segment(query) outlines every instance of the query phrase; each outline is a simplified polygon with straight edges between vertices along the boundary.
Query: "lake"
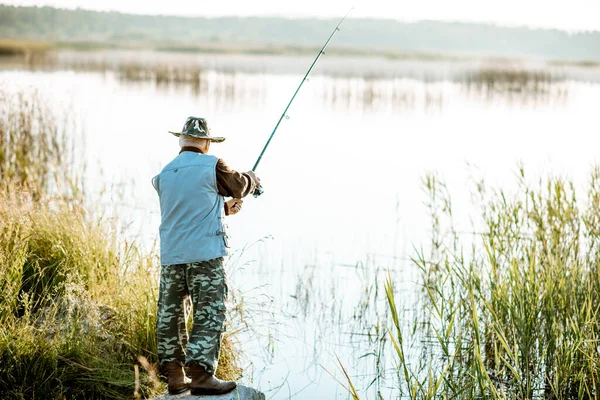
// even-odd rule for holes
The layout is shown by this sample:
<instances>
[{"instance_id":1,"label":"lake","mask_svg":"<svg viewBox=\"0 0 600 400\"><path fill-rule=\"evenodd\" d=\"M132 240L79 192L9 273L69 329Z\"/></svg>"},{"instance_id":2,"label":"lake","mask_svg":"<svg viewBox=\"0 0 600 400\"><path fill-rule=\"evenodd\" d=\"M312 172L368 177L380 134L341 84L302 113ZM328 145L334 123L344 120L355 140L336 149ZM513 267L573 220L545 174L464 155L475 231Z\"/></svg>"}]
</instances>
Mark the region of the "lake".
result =
<instances>
[{"instance_id":1,"label":"lake","mask_svg":"<svg viewBox=\"0 0 600 400\"><path fill-rule=\"evenodd\" d=\"M232 314L232 327L244 329L238 336L244 356L245 381L273 399L316 399L351 398L339 381L346 384L338 358L365 399L402 397L395 388L400 377L387 335L390 322L382 284L389 271L394 281L403 319L410 322L418 315L421 298L420 273L411 260L419 249L429 249L432 227L423 180L429 174L436 174L446 183L453 200L454 225L460 233L476 240L481 227L472 199L478 181L484 180L488 186L511 190L522 163L531 182L549 174L568 176L580 188L587 182L591 169L599 160L600 68L548 66L541 62L475 61L449 62L323 57L284 119L258 170L266 194L245 200L242 213L228 218L233 252L229 265L230 284L237 302L243 301L244 315ZM0 72L0 83L10 90L36 90L49 99L58 117L68 110L65 127L75 139L77 164L81 166L89 200L100 205L107 216L117 216L123 236L142 243L146 250L156 249L160 216L158 200L149 180L178 153L178 139L167 132L180 129L188 115L207 117L213 135L228 137L224 144L213 144L210 151L238 170L250 169L311 61L311 57L217 55L114 51L85 53L64 52L42 65L7 64ZM416 364L429 338L412 334L408 354Z\"/></svg>"}]
</instances>

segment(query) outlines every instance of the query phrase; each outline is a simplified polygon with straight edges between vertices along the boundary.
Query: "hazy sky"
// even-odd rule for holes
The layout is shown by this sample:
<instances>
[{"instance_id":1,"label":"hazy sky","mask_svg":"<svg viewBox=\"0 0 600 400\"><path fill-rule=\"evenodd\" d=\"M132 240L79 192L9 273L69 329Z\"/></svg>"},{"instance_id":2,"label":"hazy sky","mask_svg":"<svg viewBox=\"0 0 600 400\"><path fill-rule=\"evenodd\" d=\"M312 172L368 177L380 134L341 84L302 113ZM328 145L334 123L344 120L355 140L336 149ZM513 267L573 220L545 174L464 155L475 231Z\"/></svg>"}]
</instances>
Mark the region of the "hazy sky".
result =
<instances>
[{"instance_id":1,"label":"hazy sky","mask_svg":"<svg viewBox=\"0 0 600 400\"><path fill-rule=\"evenodd\" d=\"M410 21L426 19L460 21L489 22L505 25L523 25L535 27L547 27L571 30L600 30L600 0L430 0L412 0L408 1L382 0L233 0L0 0L0 3L18 5L49 5L66 8L83 8L101 10L112 10L131 13L204 16L239 15L276 15L292 17L338 17L343 15L351 6L355 6L352 17L382 17Z\"/></svg>"}]
</instances>

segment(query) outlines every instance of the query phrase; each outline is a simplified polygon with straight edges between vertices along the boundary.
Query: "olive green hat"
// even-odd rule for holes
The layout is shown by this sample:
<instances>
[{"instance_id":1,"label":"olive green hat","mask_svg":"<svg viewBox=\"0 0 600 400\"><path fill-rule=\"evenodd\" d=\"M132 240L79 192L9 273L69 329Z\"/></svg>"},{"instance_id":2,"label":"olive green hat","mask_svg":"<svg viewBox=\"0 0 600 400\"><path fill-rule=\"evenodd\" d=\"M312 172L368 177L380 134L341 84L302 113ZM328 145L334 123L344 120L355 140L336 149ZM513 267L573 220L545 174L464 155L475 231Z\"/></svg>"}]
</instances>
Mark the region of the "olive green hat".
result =
<instances>
[{"instance_id":1,"label":"olive green hat","mask_svg":"<svg viewBox=\"0 0 600 400\"><path fill-rule=\"evenodd\" d=\"M215 142L219 143L224 141L226 139L223 137L216 137L210 136L210 129L208 126L207 121L203 118L196 117L190 116L192 117L188 117L185 123L181 132L176 132L168 131L178 137L181 135L186 135L198 138L211 140L211 142Z\"/></svg>"}]
</instances>

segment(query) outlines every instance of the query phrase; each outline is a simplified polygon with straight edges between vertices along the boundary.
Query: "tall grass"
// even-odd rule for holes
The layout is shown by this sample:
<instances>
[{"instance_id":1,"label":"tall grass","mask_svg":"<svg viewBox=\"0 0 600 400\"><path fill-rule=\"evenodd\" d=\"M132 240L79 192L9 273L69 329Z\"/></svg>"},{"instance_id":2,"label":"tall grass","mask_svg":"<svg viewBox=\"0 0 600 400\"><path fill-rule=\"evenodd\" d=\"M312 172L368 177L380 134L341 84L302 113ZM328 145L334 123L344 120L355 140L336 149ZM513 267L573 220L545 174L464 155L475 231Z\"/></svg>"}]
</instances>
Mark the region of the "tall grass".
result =
<instances>
[{"instance_id":1,"label":"tall grass","mask_svg":"<svg viewBox=\"0 0 600 400\"><path fill-rule=\"evenodd\" d=\"M479 241L466 243L451 226L452 210L448 197L440 194L434 178L428 181L435 218L445 220L447 224L436 224L439 238L430 257L419 256L415 261L422 271L431 326L424 334L435 338L436 346L430 352L431 376L425 378L417 372L407 373L406 386L422 398L443 397L466 398L527 398L572 399L594 398L599 395L600 281L600 169L595 169L592 174L585 201L579 197L571 182L562 178L551 178L537 186L527 184L522 171L518 192L512 196L500 189L482 203L482 217L486 228ZM436 382L433 392L424 390L424 381ZM392 321L399 333L402 323L397 318ZM401 366L410 371L410 364L400 357ZM395 310L395 299L389 295L389 306ZM391 292L391 280L387 289Z\"/></svg>"},{"instance_id":2,"label":"tall grass","mask_svg":"<svg viewBox=\"0 0 600 400\"><path fill-rule=\"evenodd\" d=\"M138 253L134 246L118 247L113 234L106 232L103 220L91 221L83 208L73 205L27 199L4 193L0 198L1 243L0 250L0 274L3 278L0 289L0 390L3 398L121 398L131 396L134 390L134 364L137 356L143 356L152 361L156 360L155 328L156 278L153 260ZM142 386L144 394L151 394L161 386L146 380Z\"/></svg>"},{"instance_id":3,"label":"tall grass","mask_svg":"<svg viewBox=\"0 0 600 400\"><path fill-rule=\"evenodd\" d=\"M0 398L122 398L133 396L135 382L133 365L140 356L152 362L156 360L155 326L156 280L155 260L150 256L140 254L135 245L121 243L109 224L101 218L92 216L86 209L79 183L72 172L69 143L56 112L49 107L45 97L34 91L9 91L3 87L0 105L0 327ZM140 394L151 395L161 388L160 383L149 379L154 373L141 374Z\"/></svg>"},{"instance_id":4,"label":"tall grass","mask_svg":"<svg viewBox=\"0 0 600 400\"><path fill-rule=\"evenodd\" d=\"M155 255L142 253L136 244L123 241L113 227L115 221L84 202L80 182L73 177L67 140L54 113L47 107L43 95L17 92L0 99L0 311L0 399L42 398L47 399L81 398L108 399L150 397L164 391L164 385L159 381L156 350L156 311L158 280L158 260ZM219 373L222 378L237 378L240 374L232 339L223 342Z\"/></svg>"},{"instance_id":5,"label":"tall grass","mask_svg":"<svg viewBox=\"0 0 600 400\"><path fill-rule=\"evenodd\" d=\"M31 191L35 198L40 198L43 193L57 192L59 184L61 190L67 190L67 187L77 183L68 181L75 178L70 157L72 152L67 137L58 126L67 123L66 116L58 116L39 92L34 89L29 90L12 91L0 86L0 184L5 192L15 184L17 189ZM63 119L57 122L57 118Z\"/></svg>"},{"instance_id":6,"label":"tall grass","mask_svg":"<svg viewBox=\"0 0 600 400\"><path fill-rule=\"evenodd\" d=\"M517 193L497 190L488 195L482 182L477 186L481 204L481 214L472 216L481 219L485 228L475 241L467 239L454 228L452 205L447 189L436 177L430 176L425 180L429 195L433 232L429 255L420 250L414 260L422 273L424 303L422 316L417 321L403 321L399 315L393 276L387 278L385 289L393 327L388 331L392 344L391 351L396 355L399 381L398 394L413 399L451 398L456 399L587 399L600 397L600 296L600 167L593 170L587 192L576 191L572 182L564 178L552 177L530 185L521 169ZM422 352L406 346L416 341L428 347Z\"/></svg>"}]
</instances>

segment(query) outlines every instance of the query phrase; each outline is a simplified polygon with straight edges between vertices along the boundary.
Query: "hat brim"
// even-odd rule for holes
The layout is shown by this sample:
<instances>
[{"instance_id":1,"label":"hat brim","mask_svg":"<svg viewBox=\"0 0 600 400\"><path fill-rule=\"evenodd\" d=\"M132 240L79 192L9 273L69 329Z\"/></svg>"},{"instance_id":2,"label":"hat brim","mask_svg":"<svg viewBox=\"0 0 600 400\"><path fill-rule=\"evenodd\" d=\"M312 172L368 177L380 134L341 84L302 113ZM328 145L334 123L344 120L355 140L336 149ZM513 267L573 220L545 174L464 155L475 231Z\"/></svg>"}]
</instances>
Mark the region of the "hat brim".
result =
<instances>
[{"instance_id":1,"label":"hat brim","mask_svg":"<svg viewBox=\"0 0 600 400\"><path fill-rule=\"evenodd\" d=\"M189 135L189 134L181 132L174 132L170 131L168 132L172 134L177 137L178 137L182 135L186 135L192 137L200 139L206 139L211 141L212 142L219 143L223 142L227 138L223 137L215 137L209 136L211 137L201 136Z\"/></svg>"}]
</instances>

